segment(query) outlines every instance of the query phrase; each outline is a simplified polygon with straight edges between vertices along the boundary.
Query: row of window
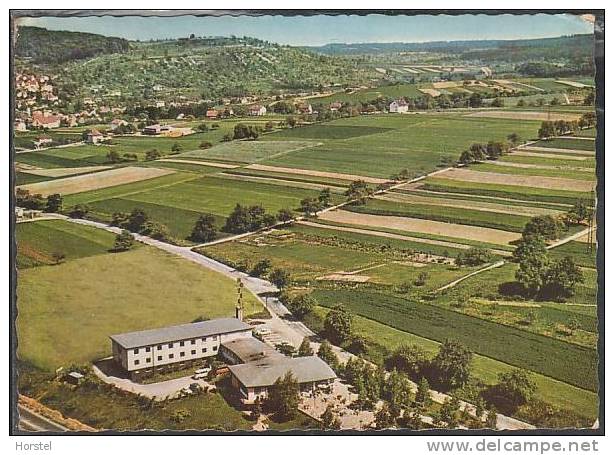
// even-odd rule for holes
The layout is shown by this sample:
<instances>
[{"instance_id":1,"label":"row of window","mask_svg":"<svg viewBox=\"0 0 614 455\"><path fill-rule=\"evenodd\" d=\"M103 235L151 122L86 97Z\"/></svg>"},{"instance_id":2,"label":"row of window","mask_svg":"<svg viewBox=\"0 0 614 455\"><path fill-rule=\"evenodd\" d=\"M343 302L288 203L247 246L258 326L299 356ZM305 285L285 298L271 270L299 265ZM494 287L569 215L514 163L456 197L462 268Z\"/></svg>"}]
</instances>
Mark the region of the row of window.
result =
<instances>
[{"instance_id":1,"label":"row of window","mask_svg":"<svg viewBox=\"0 0 614 455\"><path fill-rule=\"evenodd\" d=\"M193 339L189 341L191 345L195 345L196 343L196 339ZM179 344L180 347L184 347L186 342L184 341L180 341ZM135 353L133 354L138 354L140 349L141 348L135 348L133 352ZM149 347L145 347L145 352L149 353L152 349ZM217 341L217 335L214 335L211 337L213 341ZM167 348L173 348L174 344L175 343L169 343ZM163 346L164 345L157 345L157 350L162 350ZM205 342L207 341L207 337L203 337L201 342Z\"/></svg>"},{"instance_id":2,"label":"row of window","mask_svg":"<svg viewBox=\"0 0 614 455\"><path fill-rule=\"evenodd\" d=\"M134 365L138 365L140 364L140 360L139 359L135 359L134 361ZM145 360L146 363L151 363L152 358L148 357ZM174 354L172 353L168 355L168 359L174 359ZM157 356L157 361L163 361L163 356ZM185 357L186 353L184 352L180 352L179 355L181 357ZM196 355L197 351L195 350L191 350L191 355ZM201 352L205 353L207 352L207 348L202 348ZM213 346L213 351L217 351L217 346Z\"/></svg>"}]
</instances>

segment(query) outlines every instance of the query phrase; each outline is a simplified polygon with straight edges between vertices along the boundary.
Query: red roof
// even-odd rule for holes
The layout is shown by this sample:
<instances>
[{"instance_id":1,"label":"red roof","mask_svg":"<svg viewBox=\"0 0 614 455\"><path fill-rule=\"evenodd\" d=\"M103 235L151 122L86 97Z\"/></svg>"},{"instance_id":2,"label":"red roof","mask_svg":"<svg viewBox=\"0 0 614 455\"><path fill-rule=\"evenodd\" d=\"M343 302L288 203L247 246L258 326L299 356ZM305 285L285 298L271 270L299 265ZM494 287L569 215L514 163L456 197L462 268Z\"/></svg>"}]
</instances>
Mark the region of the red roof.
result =
<instances>
[{"instance_id":1,"label":"red roof","mask_svg":"<svg viewBox=\"0 0 614 455\"><path fill-rule=\"evenodd\" d=\"M34 112L32 116L32 121L35 122L42 124L49 124L58 122L60 119L60 117L56 115L46 115L40 112Z\"/></svg>"}]
</instances>

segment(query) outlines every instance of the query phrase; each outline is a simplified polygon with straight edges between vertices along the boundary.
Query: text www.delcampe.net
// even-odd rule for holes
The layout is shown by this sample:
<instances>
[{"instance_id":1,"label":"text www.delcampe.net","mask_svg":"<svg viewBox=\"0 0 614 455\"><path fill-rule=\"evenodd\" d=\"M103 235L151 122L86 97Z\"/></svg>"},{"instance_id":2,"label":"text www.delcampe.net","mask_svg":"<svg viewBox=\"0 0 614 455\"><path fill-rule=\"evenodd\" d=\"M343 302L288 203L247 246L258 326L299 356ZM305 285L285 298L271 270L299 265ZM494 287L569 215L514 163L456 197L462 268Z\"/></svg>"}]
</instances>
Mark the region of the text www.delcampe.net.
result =
<instances>
[{"instance_id":1,"label":"text www.delcampe.net","mask_svg":"<svg viewBox=\"0 0 614 455\"><path fill-rule=\"evenodd\" d=\"M536 453L541 455L553 452L563 452L571 454L578 453L598 453L598 440L579 441L575 440L563 441L539 440L541 441L519 440L505 440L497 438L498 439L480 439L475 441L469 440L449 440L427 441L426 442L428 452L439 453L451 452L452 453L465 453L469 452L488 453Z\"/></svg>"}]
</instances>

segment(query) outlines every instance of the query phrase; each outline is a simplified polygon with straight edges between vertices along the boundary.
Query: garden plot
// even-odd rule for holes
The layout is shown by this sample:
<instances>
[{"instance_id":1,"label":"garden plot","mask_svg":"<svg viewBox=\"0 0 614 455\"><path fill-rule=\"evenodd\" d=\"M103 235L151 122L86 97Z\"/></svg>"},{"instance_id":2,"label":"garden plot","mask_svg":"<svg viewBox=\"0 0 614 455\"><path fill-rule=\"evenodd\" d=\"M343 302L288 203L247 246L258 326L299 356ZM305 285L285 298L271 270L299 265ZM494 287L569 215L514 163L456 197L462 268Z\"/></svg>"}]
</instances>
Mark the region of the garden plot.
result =
<instances>
[{"instance_id":1,"label":"garden plot","mask_svg":"<svg viewBox=\"0 0 614 455\"><path fill-rule=\"evenodd\" d=\"M468 169L451 169L446 172L439 174L438 178L444 179L457 180L468 182L506 185L517 186L523 186L535 188L567 190L585 192L589 192L594 188L595 183L591 181L578 180L565 178L521 175L502 174L476 171Z\"/></svg>"},{"instance_id":2,"label":"garden plot","mask_svg":"<svg viewBox=\"0 0 614 455\"><path fill-rule=\"evenodd\" d=\"M387 179L376 178L357 175L331 172L318 171L312 170L291 168L254 164L245 167L249 169L277 172L291 174L315 176L316 177L332 178L353 181L359 179L366 181L364 182L375 184L384 183L388 181Z\"/></svg>"},{"instance_id":3,"label":"garden plot","mask_svg":"<svg viewBox=\"0 0 614 455\"><path fill-rule=\"evenodd\" d=\"M126 167L99 172L91 174L82 175L24 185L19 188L29 191L34 194L40 194L44 196L51 194L58 193L64 195L96 190L150 179L174 173L175 171L168 169L149 168L128 166Z\"/></svg>"},{"instance_id":4,"label":"garden plot","mask_svg":"<svg viewBox=\"0 0 614 455\"><path fill-rule=\"evenodd\" d=\"M437 206L467 208L465 209L496 213L522 215L527 216L550 215L560 213L559 211L545 208L502 204L487 202L481 202L473 200L447 199L436 197L421 196L398 193L390 193L375 198L379 199L397 202L434 205Z\"/></svg>"},{"instance_id":5,"label":"garden plot","mask_svg":"<svg viewBox=\"0 0 614 455\"><path fill-rule=\"evenodd\" d=\"M520 234L496 229L427 220L397 216L388 216L349 212L342 210L335 210L320 214L319 219L332 222L348 224L416 232L431 234L461 239L465 239L502 245L506 245L520 238Z\"/></svg>"},{"instance_id":6,"label":"garden plot","mask_svg":"<svg viewBox=\"0 0 614 455\"><path fill-rule=\"evenodd\" d=\"M87 167L73 168L53 168L49 169L27 168L20 169L20 171L26 173L39 176L55 178L63 177L94 172L105 170L111 168L111 166L85 166Z\"/></svg>"},{"instance_id":7,"label":"garden plot","mask_svg":"<svg viewBox=\"0 0 614 455\"><path fill-rule=\"evenodd\" d=\"M419 91L425 94L429 95L433 97L437 97L441 95L441 91L434 89L424 88L420 88Z\"/></svg>"},{"instance_id":8,"label":"garden plot","mask_svg":"<svg viewBox=\"0 0 614 455\"><path fill-rule=\"evenodd\" d=\"M179 154L174 158L185 158L206 159L245 163L251 163L266 159L271 159L285 154L320 145L320 142L310 141L269 141L265 142L257 141L234 141L214 146L209 149L191 151Z\"/></svg>"},{"instance_id":9,"label":"garden plot","mask_svg":"<svg viewBox=\"0 0 614 455\"><path fill-rule=\"evenodd\" d=\"M464 115L467 117L490 118L518 120L529 120L544 121L549 120L553 121L560 120L571 121L580 119L580 114L576 114L560 112L546 112L524 111L480 111L478 112L471 113Z\"/></svg>"}]
</instances>

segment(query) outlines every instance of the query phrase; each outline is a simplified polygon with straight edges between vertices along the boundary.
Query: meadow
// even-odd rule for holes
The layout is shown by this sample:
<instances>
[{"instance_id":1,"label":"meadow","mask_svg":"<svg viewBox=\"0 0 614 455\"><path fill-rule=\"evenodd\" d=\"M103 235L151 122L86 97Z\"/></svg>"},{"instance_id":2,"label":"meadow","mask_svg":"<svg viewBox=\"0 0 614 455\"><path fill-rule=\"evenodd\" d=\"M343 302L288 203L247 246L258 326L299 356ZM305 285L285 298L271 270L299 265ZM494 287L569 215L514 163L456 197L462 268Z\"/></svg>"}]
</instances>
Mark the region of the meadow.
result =
<instances>
[{"instance_id":1,"label":"meadow","mask_svg":"<svg viewBox=\"0 0 614 455\"><path fill-rule=\"evenodd\" d=\"M595 142L593 141L583 139L563 138L553 138L555 139L541 140L534 144L534 145L542 147L547 147L565 149L576 150L591 151L595 151Z\"/></svg>"},{"instance_id":2,"label":"meadow","mask_svg":"<svg viewBox=\"0 0 614 455\"><path fill-rule=\"evenodd\" d=\"M18 357L41 369L52 371L59 366L87 363L111 354L111 347L107 336L116 333L190 322L198 317L228 317L233 316L236 296L236 285L233 280L185 260L147 246L120 253L105 253L113 244L113 235L94 234L92 228L76 225L67 227L68 222L52 221L54 229L64 234L47 237L49 223L38 226L39 222L18 225L18 237L30 242L31 248L39 248L43 251L66 251L67 260L59 265L44 265L20 269L17 287L19 314L17 321L17 333L19 338ZM248 292L244 297L246 314L262 311L262 305Z\"/></svg>"}]
</instances>

